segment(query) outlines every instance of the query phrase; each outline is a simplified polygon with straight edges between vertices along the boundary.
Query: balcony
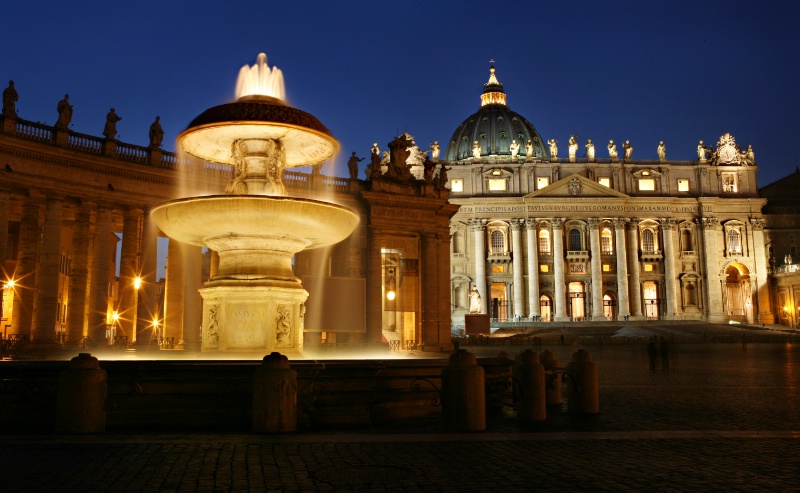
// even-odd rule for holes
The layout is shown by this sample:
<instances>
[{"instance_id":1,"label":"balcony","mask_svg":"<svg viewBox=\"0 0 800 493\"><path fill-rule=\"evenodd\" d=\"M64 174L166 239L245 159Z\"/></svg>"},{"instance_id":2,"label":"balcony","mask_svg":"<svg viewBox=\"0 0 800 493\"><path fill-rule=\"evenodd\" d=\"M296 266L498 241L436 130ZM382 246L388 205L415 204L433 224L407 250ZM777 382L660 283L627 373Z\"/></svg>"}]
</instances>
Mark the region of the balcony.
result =
<instances>
[{"instance_id":1,"label":"balcony","mask_svg":"<svg viewBox=\"0 0 800 493\"><path fill-rule=\"evenodd\" d=\"M567 251L567 261L589 260L590 256L588 251L581 251L573 250L571 251Z\"/></svg>"}]
</instances>

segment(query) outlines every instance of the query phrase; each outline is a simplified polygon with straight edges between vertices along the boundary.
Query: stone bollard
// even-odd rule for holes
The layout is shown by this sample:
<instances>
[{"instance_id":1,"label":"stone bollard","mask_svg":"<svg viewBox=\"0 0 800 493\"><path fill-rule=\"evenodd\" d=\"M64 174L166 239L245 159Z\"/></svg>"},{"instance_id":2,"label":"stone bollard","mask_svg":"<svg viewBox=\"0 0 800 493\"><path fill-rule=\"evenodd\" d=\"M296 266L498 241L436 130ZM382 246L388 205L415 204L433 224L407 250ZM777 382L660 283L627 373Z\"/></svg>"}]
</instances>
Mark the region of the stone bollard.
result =
<instances>
[{"instance_id":1,"label":"stone bollard","mask_svg":"<svg viewBox=\"0 0 800 493\"><path fill-rule=\"evenodd\" d=\"M579 414L599 414L598 375L597 365L592 361L590 353L582 349L580 349L573 354L572 360L567 366L567 371L569 375L568 382L568 409L570 413Z\"/></svg>"},{"instance_id":2,"label":"stone bollard","mask_svg":"<svg viewBox=\"0 0 800 493\"><path fill-rule=\"evenodd\" d=\"M79 353L79 355L71 359L67 369L59 374L56 419L56 432L61 433L101 433L105 431L106 423L107 373L99 367L99 360L88 353Z\"/></svg>"},{"instance_id":3,"label":"stone bollard","mask_svg":"<svg viewBox=\"0 0 800 493\"><path fill-rule=\"evenodd\" d=\"M442 400L442 415L444 427L451 430L460 431L481 431L486 429L486 420L484 376L484 369L478 365L475 355L461 348L451 355L447 366L442 369Z\"/></svg>"},{"instance_id":4,"label":"stone bollard","mask_svg":"<svg viewBox=\"0 0 800 493\"><path fill-rule=\"evenodd\" d=\"M526 350L517 355L513 373L518 386L517 415L518 424L522 427L528 426L537 421L542 421L546 419L545 377L544 367L539 363L539 355L531 350Z\"/></svg>"},{"instance_id":5,"label":"stone bollard","mask_svg":"<svg viewBox=\"0 0 800 493\"><path fill-rule=\"evenodd\" d=\"M277 352L273 352L263 358L262 365L255 373L253 383L252 418L252 431L258 433L280 433L296 431L297 423L297 372L289 368L289 362L287 357Z\"/></svg>"},{"instance_id":6,"label":"stone bollard","mask_svg":"<svg viewBox=\"0 0 800 493\"><path fill-rule=\"evenodd\" d=\"M541 352L540 361L545 371L545 393L547 406L560 406L562 403L562 391L561 376L556 371L558 368L558 362L555 358L553 353L548 350Z\"/></svg>"}]
</instances>

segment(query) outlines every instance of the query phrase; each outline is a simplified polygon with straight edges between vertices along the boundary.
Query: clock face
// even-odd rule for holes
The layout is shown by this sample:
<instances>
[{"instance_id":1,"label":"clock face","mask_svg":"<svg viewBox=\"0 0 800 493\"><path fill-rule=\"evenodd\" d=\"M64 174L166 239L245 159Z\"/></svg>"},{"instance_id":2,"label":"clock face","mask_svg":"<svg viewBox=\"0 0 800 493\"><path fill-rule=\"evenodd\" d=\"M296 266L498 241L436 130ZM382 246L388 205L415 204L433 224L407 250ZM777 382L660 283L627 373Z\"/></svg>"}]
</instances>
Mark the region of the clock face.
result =
<instances>
[{"instance_id":1,"label":"clock face","mask_svg":"<svg viewBox=\"0 0 800 493\"><path fill-rule=\"evenodd\" d=\"M721 161L728 163L733 162L735 159L737 154L735 149L730 146L724 146L719 152L719 156Z\"/></svg>"}]
</instances>

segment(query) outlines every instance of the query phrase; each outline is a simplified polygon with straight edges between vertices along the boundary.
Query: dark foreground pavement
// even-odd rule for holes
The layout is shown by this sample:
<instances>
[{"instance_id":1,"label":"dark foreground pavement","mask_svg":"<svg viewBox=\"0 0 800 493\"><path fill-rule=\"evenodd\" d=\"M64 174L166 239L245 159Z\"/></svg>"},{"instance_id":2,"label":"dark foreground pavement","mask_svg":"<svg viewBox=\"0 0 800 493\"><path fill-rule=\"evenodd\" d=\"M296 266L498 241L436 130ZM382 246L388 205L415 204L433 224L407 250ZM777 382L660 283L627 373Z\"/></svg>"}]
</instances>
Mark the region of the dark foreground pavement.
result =
<instances>
[{"instance_id":1,"label":"dark foreground pavement","mask_svg":"<svg viewBox=\"0 0 800 493\"><path fill-rule=\"evenodd\" d=\"M437 423L369 430L302 433L284 436L211 434L108 434L97 436L0 436L0 491L530 491L800 491L800 344L759 344L686 344L673 346L668 370L650 371L644 345L587 346L600 370L600 415L585 419L570 418L562 409L548 410L548 420L532 431L518 432L514 417L490 417L486 432L448 433ZM549 346L564 365L577 347ZM505 347L511 356L522 347ZM476 352L494 351L498 348L474 348Z\"/></svg>"}]
</instances>

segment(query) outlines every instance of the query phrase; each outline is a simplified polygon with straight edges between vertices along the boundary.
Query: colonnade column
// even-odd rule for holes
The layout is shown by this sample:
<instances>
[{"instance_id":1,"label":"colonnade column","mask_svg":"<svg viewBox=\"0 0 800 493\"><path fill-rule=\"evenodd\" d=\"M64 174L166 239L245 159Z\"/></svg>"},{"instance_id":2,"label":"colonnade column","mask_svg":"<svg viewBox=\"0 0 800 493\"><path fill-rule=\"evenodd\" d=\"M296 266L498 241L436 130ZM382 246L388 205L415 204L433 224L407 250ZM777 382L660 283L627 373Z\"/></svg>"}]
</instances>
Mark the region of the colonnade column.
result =
<instances>
[{"instance_id":1,"label":"colonnade column","mask_svg":"<svg viewBox=\"0 0 800 493\"><path fill-rule=\"evenodd\" d=\"M607 320L603 313L602 296L602 273L601 256L599 232L599 224L600 220L597 218L588 218L587 221L589 226L591 257L591 274L592 282L591 286L592 304L592 320Z\"/></svg>"},{"instance_id":2,"label":"colonnade column","mask_svg":"<svg viewBox=\"0 0 800 493\"><path fill-rule=\"evenodd\" d=\"M555 314L554 321L568 321L566 310L565 291L566 287L565 283L564 260L563 230L564 218L555 218L550 220L553 231L553 247L554 251L553 255L554 265L553 269L554 279Z\"/></svg>"},{"instance_id":3,"label":"colonnade column","mask_svg":"<svg viewBox=\"0 0 800 493\"><path fill-rule=\"evenodd\" d=\"M183 340L184 294L185 270L183 244L170 238L168 244L167 264L165 288L165 309L163 331L164 337L172 337L175 344Z\"/></svg>"},{"instance_id":4,"label":"colonnade column","mask_svg":"<svg viewBox=\"0 0 800 493\"><path fill-rule=\"evenodd\" d=\"M119 317L118 324L119 335L128 336L131 343L135 340L137 313L137 295L136 280L139 271L138 258L141 238L140 227L143 210L134 208L123 212L123 225L118 284L119 294L117 309Z\"/></svg>"},{"instance_id":5,"label":"colonnade column","mask_svg":"<svg viewBox=\"0 0 800 493\"><path fill-rule=\"evenodd\" d=\"M539 289L538 242L537 244L536 219L526 219L527 250L528 286L528 309L529 317L533 318L540 316Z\"/></svg>"},{"instance_id":6,"label":"colonnade column","mask_svg":"<svg viewBox=\"0 0 800 493\"><path fill-rule=\"evenodd\" d=\"M440 344L438 327L440 321L439 304L440 291L438 288L439 270L437 239L435 233L423 232L421 236L421 248L422 274L420 278L420 287L422 294L422 344L431 346Z\"/></svg>"},{"instance_id":7,"label":"colonnade column","mask_svg":"<svg viewBox=\"0 0 800 493\"><path fill-rule=\"evenodd\" d=\"M0 190L0 266L2 278L0 278L0 282L5 282L8 278L8 274L6 271L6 262L8 259L8 253L7 249L8 241L8 233L9 211L10 198L7 190ZM2 304L0 304L0 311L2 308ZM2 302L2 298L0 298L0 303Z\"/></svg>"},{"instance_id":8,"label":"colonnade column","mask_svg":"<svg viewBox=\"0 0 800 493\"><path fill-rule=\"evenodd\" d=\"M524 219L512 219L511 224L512 246L512 256L513 280L514 284L513 291L513 312L514 318L521 318L525 316L524 295L523 272L521 229Z\"/></svg>"},{"instance_id":9,"label":"colonnade column","mask_svg":"<svg viewBox=\"0 0 800 493\"><path fill-rule=\"evenodd\" d=\"M202 246L183 244L185 266L184 271L183 312L183 335L182 339L183 349L189 351L199 351L202 320L202 298L198 290L202 287L201 273L202 267Z\"/></svg>"},{"instance_id":10,"label":"colonnade column","mask_svg":"<svg viewBox=\"0 0 800 493\"><path fill-rule=\"evenodd\" d=\"M22 215L20 225L20 236L17 263L14 278L15 283L12 313L12 322L11 333L22 334L30 334L33 316L34 296L36 285L36 268L39 251L39 215L42 196L33 195L26 198L22 206Z\"/></svg>"},{"instance_id":11,"label":"colonnade column","mask_svg":"<svg viewBox=\"0 0 800 493\"><path fill-rule=\"evenodd\" d=\"M141 258L139 268L139 276L141 280L141 286L138 291L137 315L136 320L136 339L138 348L155 348L153 341L154 321L158 320L158 324L162 323L163 314L158 314L157 285L158 232L154 222L150 216L149 210L144 210L141 232Z\"/></svg>"},{"instance_id":12,"label":"colonnade column","mask_svg":"<svg viewBox=\"0 0 800 493\"><path fill-rule=\"evenodd\" d=\"M719 220L715 217L702 217L699 223L703 231L703 256L705 260L705 268L707 281L706 292L706 309L708 321L713 322L720 322L724 321L724 316L722 308L722 291L720 283L720 277L716 260L717 256L716 236Z\"/></svg>"},{"instance_id":13,"label":"colonnade column","mask_svg":"<svg viewBox=\"0 0 800 493\"><path fill-rule=\"evenodd\" d=\"M630 276L629 286L631 295L630 300L631 316L639 319L642 315L642 306L639 265L639 255L638 228L639 218L631 218L627 225L627 248L631 253L628 259L628 269Z\"/></svg>"},{"instance_id":14,"label":"colonnade column","mask_svg":"<svg viewBox=\"0 0 800 493\"><path fill-rule=\"evenodd\" d=\"M625 233L624 229L627 222L626 218L614 218L613 222L615 230L616 258L617 282L617 306L618 320L626 320L630 313L628 292L629 288L628 280L627 257L627 252L625 240Z\"/></svg>"},{"instance_id":15,"label":"colonnade column","mask_svg":"<svg viewBox=\"0 0 800 493\"><path fill-rule=\"evenodd\" d=\"M100 346L106 344L106 327L108 314L109 286L111 273L112 245L112 210L106 206L98 206L95 217L95 232L93 243L91 264L92 268L90 283L88 309L88 333L93 345Z\"/></svg>"},{"instance_id":16,"label":"colonnade column","mask_svg":"<svg viewBox=\"0 0 800 493\"><path fill-rule=\"evenodd\" d=\"M663 233L664 247L665 285L666 315L670 317L675 317L678 313L678 298L676 290L676 281L675 262L677 258L675 248L675 232L677 228L676 220L672 218L665 218L660 220Z\"/></svg>"},{"instance_id":17,"label":"colonnade column","mask_svg":"<svg viewBox=\"0 0 800 493\"><path fill-rule=\"evenodd\" d=\"M67 337L72 341L79 342L86 334L86 317L87 297L89 285L89 256L91 245L90 225L91 217L90 207L86 205L78 205L74 214L72 242L72 256L69 276L70 280L69 287L69 304L67 316Z\"/></svg>"},{"instance_id":18,"label":"colonnade column","mask_svg":"<svg viewBox=\"0 0 800 493\"><path fill-rule=\"evenodd\" d=\"M484 220L476 219L469 219L468 224L469 228L473 235L474 251L473 256L475 264L475 286L480 296L481 306L481 313L484 314L488 313L487 308L486 277L486 256L484 232Z\"/></svg>"},{"instance_id":19,"label":"colonnade column","mask_svg":"<svg viewBox=\"0 0 800 493\"><path fill-rule=\"evenodd\" d=\"M368 235L369 241L369 247L367 261L367 291L366 296L367 300L366 313L367 322L366 335L366 342L371 343L377 343L381 342L383 324L382 309L383 304L382 295L382 255L381 251L383 246L384 236L381 232L372 229Z\"/></svg>"},{"instance_id":20,"label":"colonnade column","mask_svg":"<svg viewBox=\"0 0 800 493\"><path fill-rule=\"evenodd\" d=\"M59 278L61 259L61 233L63 213L63 197L59 196L47 197L45 204L45 218L42 230L42 245L38 264L39 269L36 293L36 318L31 337L33 343L50 345L55 344L56 325L58 321L58 301Z\"/></svg>"},{"instance_id":21,"label":"colonnade column","mask_svg":"<svg viewBox=\"0 0 800 493\"><path fill-rule=\"evenodd\" d=\"M754 243L754 250L756 273L757 278L756 283L758 302L758 322L762 323L774 323L775 319L774 315L771 311L771 303L766 261L767 255L764 243L764 235L763 230L765 226L765 220L762 218L751 218L750 220L752 227Z\"/></svg>"}]
</instances>

